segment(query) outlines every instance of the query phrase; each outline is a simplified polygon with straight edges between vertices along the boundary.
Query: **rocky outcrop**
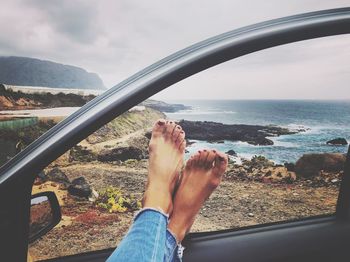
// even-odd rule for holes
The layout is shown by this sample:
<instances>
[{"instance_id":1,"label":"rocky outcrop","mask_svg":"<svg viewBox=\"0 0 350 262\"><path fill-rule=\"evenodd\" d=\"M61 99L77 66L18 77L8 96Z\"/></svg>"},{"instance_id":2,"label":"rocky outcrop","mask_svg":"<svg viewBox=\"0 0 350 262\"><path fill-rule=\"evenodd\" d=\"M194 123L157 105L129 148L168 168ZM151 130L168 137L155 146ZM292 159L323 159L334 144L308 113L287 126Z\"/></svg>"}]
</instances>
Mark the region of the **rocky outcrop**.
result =
<instances>
[{"instance_id":1,"label":"rocky outcrop","mask_svg":"<svg viewBox=\"0 0 350 262\"><path fill-rule=\"evenodd\" d=\"M337 139L333 139L326 142L326 144L331 145L347 145L348 143L346 139L344 138L335 138Z\"/></svg>"},{"instance_id":2,"label":"rocky outcrop","mask_svg":"<svg viewBox=\"0 0 350 262\"><path fill-rule=\"evenodd\" d=\"M285 128L274 126L245 125L229 125L215 122L201 121L195 121L181 120L179 123L186 132L186 137L189 139L212 141L228 140L233 141L241 141L246 142L253 145L273 145L273 141L267 138L267 137L284 135L289 134L295 134L297 131L291 131Z\"/></svg>"},{"instance_id":3,"label":"rocky outcrop","mask_svg":"<svg viewBox=\"0 0 350 262\"><path fill-rule=\"evenodd\" d=\"M160 101L153 100L149 99L141 103L140 105L146 106L153 109L163 112L176 112L182 110L187 110L192 108L190 106L186 106L182 104L170 104Z\"/></svg>"},{"instance_id":4,"label":"rocky outcrop","mask_svg":"<svg viewBox=\"0 0 350 262\"><path fill-rule=\"evenodd\" d=\"M289 171L295 172L295 164L293 163L284 163L284 167L287 168L288 172Z\"/></svg>"},{"instance_id":5,"label":"rocky outcrop","mask_svg":"<svg viewBox=\"0 0 350 262\"><path fill-rule=\"evenodd\" d=\"M262 156L255 156L251 160L247 160L243 161L241 165L233 164L235 165L230 165L227 171L224 176L225 178L230 180L235 179L253 181L257 181L265 183L293 183L296 179L296 173L288 171L286 167L280 166L276 166L273 162Z\"/></svg>"},{"instance_id":6,"label":"rocky outcrop","mask_svg":"<svg viewBox=\"0 0 350 262\"><path fill-rule=\"evenodd\" d=\"M298 176L306 178L313 177L319 175L321 170L328 172L339 172L343 170L346 159L345 155L337 153L326 153L322 154L305 154L296 162L295 166L295 170Z\"/></svg>"},{"instance_id":7,"label":"rocky outcrop","mask_svg":"<svg viewBox=\"0 0 350 262\"><path fill-rule=\"evenodd\" d=\"M237 153L233 150L229 150L226 152L225 153L231 156L237 156Z\"/></svg>"},{"instance_id":8,"label":"rocky outcrop","mask_svg":"<svg viewBox=\"0 0 350 262\"><path fill-rule=\"evenodd\" d=\"M76 161L85 162L89 162L97 160L97 155L93 152L85 147L79 145L75 145L77 146L72 147L69 152L69 162Z\"/></svg>"},{"instance_id":9,"label":"rocky outcrop","mask_svg":"<svg viewBox=\"0 0 350 262\"><path fill-rule=\"evenodd\" d=\"M71 195L80 197L84 198L88 198L91 194L92 193L92 189L84 177L78 177L72 181L68 188L68 191Z\"/></svg>"},{"instance_id":10,"label":"rocky outcrop","mask_svg":"<svg viewBox=\"0 0 350 262\"><path fill-rule=\"evenodd\" d=\"M146 158L146 152L145 152L139 148L131 146L128 146L124 147L120 147L111 149L107 149L103 150L99 153L97 157L98 161L105 162L121 161L125 161L131 159L141 160Z\"/></svg>"},{"instance_id":11,"label":"rocky outcrop","mask_svg":"<svg viewBox=\"0 0 350 262\"><path fill-rule=\"evenodd\" d=\"M68 178L64 172L59 168L52 168L46 175L46 182L47 180L59 183L66 185L69 185L70 183L69 179ZM42 179L45 177L41 174L40 178Z\"/></svg>"}]
</instances>

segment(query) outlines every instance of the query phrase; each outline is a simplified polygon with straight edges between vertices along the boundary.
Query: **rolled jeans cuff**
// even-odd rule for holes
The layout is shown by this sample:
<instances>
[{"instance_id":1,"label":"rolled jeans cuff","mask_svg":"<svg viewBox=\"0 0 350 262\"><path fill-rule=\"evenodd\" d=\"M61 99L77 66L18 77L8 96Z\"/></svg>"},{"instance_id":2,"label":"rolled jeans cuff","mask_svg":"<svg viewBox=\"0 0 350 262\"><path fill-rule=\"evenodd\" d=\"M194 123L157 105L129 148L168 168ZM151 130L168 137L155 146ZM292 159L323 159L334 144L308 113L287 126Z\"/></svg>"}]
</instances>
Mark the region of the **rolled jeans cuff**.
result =
<instances>
[{"instance_id":1,"label":"rolled jeans cuff","mask_svg":"<svg viewBox=\"0 0 350 262\"><path fill-rule=\"evenodd\" d=\"M165 217L166 219L166 223L168 226L169 218L169 214L165 213L161 208L156 208L147 207L143 208L135 213L133 221L136 221L137 219L140 215L141 214L146 211L153 211L159 213Z\"/></svg>"},{"instance_id":2,"label":"rolled jeans cuff","mask_svg":"<svg viewBox=\"0 0 350 262\"><path fill-rule=\"evenodd\" d=\"M177 239L175 235L168 229L167 228L166 237L166 257L165 261L177 261L181 262L182 261L183 253L184 249L185 249Z\"/></svg>"}]
</instances>

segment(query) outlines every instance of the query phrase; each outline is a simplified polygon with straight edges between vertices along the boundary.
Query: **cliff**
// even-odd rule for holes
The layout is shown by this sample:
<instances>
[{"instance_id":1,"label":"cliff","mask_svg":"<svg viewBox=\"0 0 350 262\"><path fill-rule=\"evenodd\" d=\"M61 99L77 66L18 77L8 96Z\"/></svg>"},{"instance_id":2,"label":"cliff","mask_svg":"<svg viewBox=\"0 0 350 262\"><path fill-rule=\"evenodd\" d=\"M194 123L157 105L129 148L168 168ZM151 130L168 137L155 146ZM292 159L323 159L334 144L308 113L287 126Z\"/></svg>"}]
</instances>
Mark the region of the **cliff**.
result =
<instances>
[{"instance_id":1,"label":"cliff","mask_svg":"<svg viewBox=\"0 0 350 262\"><path fill-rule=\"evenodd\" d=\"M0 83L12 85L29 86L40 86L58 88L68 88L91 89L106 89L102 81L98 75L94 73L90 73L81 68L69 65L65 65L49 61L46 61L32 58L11 56L9 57L0 57Z\"/></svg>"}]
</instances>

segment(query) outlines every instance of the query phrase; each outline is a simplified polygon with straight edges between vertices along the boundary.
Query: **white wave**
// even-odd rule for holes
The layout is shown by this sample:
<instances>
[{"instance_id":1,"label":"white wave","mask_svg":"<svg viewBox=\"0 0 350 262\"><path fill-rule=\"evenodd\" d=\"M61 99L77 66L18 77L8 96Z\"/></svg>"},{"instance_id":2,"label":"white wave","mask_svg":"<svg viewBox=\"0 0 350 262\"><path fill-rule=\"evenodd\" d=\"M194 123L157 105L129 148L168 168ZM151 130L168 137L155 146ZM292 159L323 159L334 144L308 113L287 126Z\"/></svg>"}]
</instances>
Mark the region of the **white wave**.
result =
<instances>
[{"instance_id":1,"label":"white wave","mask_svg":"<svg viewBox=\"0 0 350 262\"><path fill-rule=\"evenodd\" d=\"M247 153L238 153L237 156L238 157L242 160L250 160L257 154Z\"/></svg>"},{"instance_id":2,"label":"white wave","mask_svg":"<svg viewBox=\"0 0 350 262\"><path fill-rule=\"evenodd\" d=\"M235 114L238 112L230 111L206 111L188 110L184 110L180 111L172 113L165 113L168 115L204 115L221 114Z\"/></svg>"},{"instance_id":3,"label":"white wave","mask_svg":"<svg viewBox=\"0 0 350 262\"><path fill-rule=\"evenodd\" d=\"M225 141L225 143L232 144L234 146L246 146L255 147L255 146L243 141Z\"/></svg>"},{"instance_id":4,"label":"white wave","mask_svg":"<svg viewBox=\"0 0 350 262\"><path fill-rule=\"evenodd\" d=\"M299 145L295 143L290 142L282 141L275 137L267 137L274 142L274 145L273 146L279 147L294 148L299 147Z\"/></svg>"}]
</instances>

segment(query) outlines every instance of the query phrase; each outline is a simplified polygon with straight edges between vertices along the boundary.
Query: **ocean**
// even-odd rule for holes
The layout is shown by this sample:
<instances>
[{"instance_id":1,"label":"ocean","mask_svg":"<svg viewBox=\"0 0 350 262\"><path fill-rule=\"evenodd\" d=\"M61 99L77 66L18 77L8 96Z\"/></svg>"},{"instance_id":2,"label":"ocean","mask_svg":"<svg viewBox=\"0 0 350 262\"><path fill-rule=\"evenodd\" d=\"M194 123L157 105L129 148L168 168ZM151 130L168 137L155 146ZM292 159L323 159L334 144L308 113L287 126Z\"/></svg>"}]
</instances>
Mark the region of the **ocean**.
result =
<instances>
[{"instance_id":1,"label":"ocean","mask_svg":"<svg viewBox=\"0 0 350 262\"><path fill-rule=\"evenodd\" d=\"M346 153L348 146L341 146L327 145L326 142L332 139L340 137L344 138L350 141L350 100L323 101L315 100L181 100L165 101L171 103L179 103L193 107L192 109L180 111L173 113L167 113L167 117L174 120L213 121L228 124L271 125L275 125L294 129L303 128L307 131L291 135L286 135L270 138L275 144L271 146L257 146L251 145L245 142L235 141L226 141L223 143L209 143L206 141L195 141L188 149L187 157L198 150L204 148L215 148L225 152L232 149L238 154L237 162L242 158L249 159L255 155L262 155L273 161L277 164L282 164L286 162L296 162L303 154L310 153L322 153L329 152Z\"/></svg>"}]
</instances>

